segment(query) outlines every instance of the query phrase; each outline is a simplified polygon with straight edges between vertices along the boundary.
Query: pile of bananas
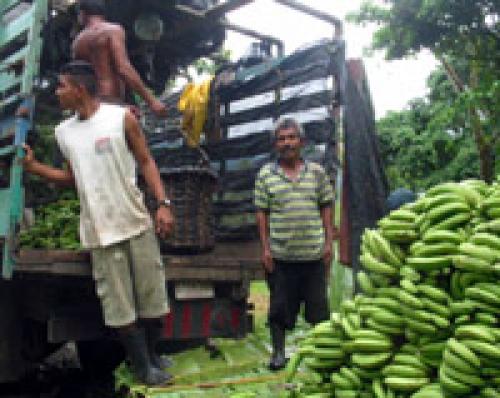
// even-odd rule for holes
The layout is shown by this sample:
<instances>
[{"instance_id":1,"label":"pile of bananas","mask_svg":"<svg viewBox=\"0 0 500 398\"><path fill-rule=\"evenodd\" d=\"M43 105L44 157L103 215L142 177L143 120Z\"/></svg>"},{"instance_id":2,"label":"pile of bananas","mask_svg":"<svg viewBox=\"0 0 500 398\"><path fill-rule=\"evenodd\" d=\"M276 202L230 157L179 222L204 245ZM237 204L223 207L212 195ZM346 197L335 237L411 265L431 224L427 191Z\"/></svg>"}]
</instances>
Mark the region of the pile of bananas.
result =
<instances>
[{"instance_id":1,"label":"pile of bananas","mask_svg":"<svg viewBox=\"0 0 500 398\"><path fill-rule=\"evenodd\" d=\"M339 313L332 314L331 319L314 327L289 363L289 382L293 379L302 361L317 376L314 387L304 385L293 393L298 397L363 398L409 398L500 397L500 253L500 182L488 185L481 181L470 180L459 183L445 183L432 188L421 198L392 212L378 223L378 229L366 229L362 238L360 259L363 269L356 275L361 292L352 299L343 302Z\"/></svg>"}]
</instances>

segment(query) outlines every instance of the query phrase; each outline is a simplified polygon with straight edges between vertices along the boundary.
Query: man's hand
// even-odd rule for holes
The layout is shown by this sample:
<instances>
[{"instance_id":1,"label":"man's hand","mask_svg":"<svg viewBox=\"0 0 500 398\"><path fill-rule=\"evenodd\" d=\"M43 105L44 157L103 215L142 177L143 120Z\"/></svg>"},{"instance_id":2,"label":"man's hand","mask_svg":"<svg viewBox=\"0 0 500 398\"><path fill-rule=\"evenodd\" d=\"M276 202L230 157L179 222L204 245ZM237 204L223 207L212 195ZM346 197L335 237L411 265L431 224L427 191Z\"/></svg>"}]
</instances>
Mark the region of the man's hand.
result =
<instances>
[{"instance_id":1,"label":"man's hand","mask_svg":"<svg viewBox=\"0 0 500 398\"><path fill-rule=\"evenodd\" d=\"M26 171L30 171L31 166L36 162L33 151L29 145L25 144L23 144L23 148L25 151L25 155L23 159L23 164L25 168Z\"/></svg>"},{"instance_id":2,"label":"man's hand","mask_svg":"<svg viewBox=\"0 0 500 398\"><path fill-rule=\"evenodd\" d=\"M159 99L154 98L150 104L150 107L154 114L159 117L166 117L167 115L167 108L165 104L158 100Z\"/></svg>"},{"instance_id":3,"label":"man's hand","mask_svg":"<svg viewBox=\"0 0 500 398\"><path fill-rule=\"evenodd\" d=\"M172 214L170 208L163 206L161 206L157 209L155 217L156 233L160 235L163 238L169 237L167 236L171 234L174 224L174 219Z\"/></svg>"},{"instance_id":4,"label":"man's hand","mask_svg":"<svg viewBox=\"0 0 500 398\"><path fill-rule=\"evenodd\" d=\"M273 260L270 249L268 247L267 249L263 249L262 253L262 257L261 260L265 270L268 273L272 273L274 269L274 265Z\"/></svg>"}]
</instances>

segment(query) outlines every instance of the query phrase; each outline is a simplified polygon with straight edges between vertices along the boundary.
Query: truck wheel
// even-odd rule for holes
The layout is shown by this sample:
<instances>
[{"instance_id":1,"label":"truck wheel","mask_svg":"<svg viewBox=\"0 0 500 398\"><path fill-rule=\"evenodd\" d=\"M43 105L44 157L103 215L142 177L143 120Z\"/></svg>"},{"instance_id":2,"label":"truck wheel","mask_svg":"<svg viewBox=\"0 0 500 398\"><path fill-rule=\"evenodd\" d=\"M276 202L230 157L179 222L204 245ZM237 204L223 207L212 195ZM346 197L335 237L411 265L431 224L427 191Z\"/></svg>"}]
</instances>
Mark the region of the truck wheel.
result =
<instances>
[{"instance_id":1,"label":"truck wheel","mask_svg":"<svg viewBox=\"0 0 500 398\"><path fill-rule=\"evenodd\" d=\"M114 340L104 340L84 341L76 342L80 364L84 372L92 376L100 378L112 373L117 366L125 359L125 351L119 342Z\"/></svg>"}]
</instances>

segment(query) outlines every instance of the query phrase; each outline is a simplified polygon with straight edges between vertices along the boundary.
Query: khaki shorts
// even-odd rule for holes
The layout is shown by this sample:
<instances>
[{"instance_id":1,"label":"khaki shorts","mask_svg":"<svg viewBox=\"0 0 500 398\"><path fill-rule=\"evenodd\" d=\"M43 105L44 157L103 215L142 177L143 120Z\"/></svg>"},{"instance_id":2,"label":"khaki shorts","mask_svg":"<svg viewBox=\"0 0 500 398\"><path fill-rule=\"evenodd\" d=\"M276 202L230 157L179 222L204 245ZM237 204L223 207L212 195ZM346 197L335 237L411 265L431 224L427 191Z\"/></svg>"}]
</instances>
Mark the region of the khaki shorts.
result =
<instances>
[{"instance_id":1,"label":"khaki shorts","mask_svg":"<svg viewBox=\"0 0 500 398\"><path fill-rule=\"evenodd\" d=\"M152 228L131 239L102 248L92 249L93 276L96 282L96 290L102 305L105 324L111 327L118 327L125 326L134 322L139 318L158 318L168 313L168 305L165 288L166 283L164 267L155 235Z\"/></svg>"}]
</instances>

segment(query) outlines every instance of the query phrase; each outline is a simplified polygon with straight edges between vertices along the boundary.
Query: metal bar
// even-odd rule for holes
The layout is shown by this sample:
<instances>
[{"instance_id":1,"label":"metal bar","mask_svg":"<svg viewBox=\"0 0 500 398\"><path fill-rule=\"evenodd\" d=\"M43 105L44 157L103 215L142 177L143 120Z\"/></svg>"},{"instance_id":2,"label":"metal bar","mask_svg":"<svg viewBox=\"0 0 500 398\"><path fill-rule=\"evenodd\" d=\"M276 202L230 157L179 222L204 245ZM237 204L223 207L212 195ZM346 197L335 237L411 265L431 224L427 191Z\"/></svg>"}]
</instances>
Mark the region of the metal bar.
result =
<instances>
[{"instance_id":1,"label":"metal bar","mask_svg":"<svg viewBox=\"0 0 500 398\"><path fill-rule=\"evenodd\" d=\"M6 73L0 73L0 94L4 93L5 92L15 86L22 83L22 76L17 77L12 73L4 74Z\"/></svg>"},{"instance_id":2,"label":"metal bar","mask_svg":"<svg viewBox=\"0 0 500 398\"><path fill-rule=\"evenodd\" d=\"M176 5L175 7L177 10L190 15L197 18L202 18L219 19L227 13L247 4L253 2L253 0L229 0L204 11L199 11L187 6L181 5Z\"/></svg>"},{"instance_id":3,"label":"metal bar","mask_svg":"<svg viewBox=\"0 0 500 398\"><path fill-rule=\"evenodd\" d=\"M343 25L342 21L338 18L332 15L315 9L304 4L300 3L295 0L274 0L278 3L287 6L296 10L307 14L324 21L334 25L335 29L335 36L339 38L343 35Z\"/></svg>"},{"instance_id":4,"label":"metal bar","mask_svg":"<svg viewBox=\"0 0 500 398\"><path fill-rule=\"evenodd\" d=\"M217 19L223 16L227 13L232 11L240 7L244 6L253 2L253 0L229 0L225 2L213 7L209 9L204 13L207 18L212 18Z\"/></svg>"},{"instance_id":5,"label":"metal bar","mask_svg":"<svg viewBox=\"0 0 500 398\"><path fill-rule=\"evenodd\" d=\"M0 120L0 139L3 139L9 136L13 136L15 133L15 117L10 117Z\"/></svg>"},{"instance_id":6,"label":"metal bar","mask_svg":"<svg viewBox=\"0 0 500 398\"><path fill-rule=\"evenodd\" d=\"M17 5L21 1L19 0L3 0L2 3L1 5L0 3L0 15L4 14L5 13Z\"/></svg>"},{"instance_id":7,"label":"metal bar","mask_svg":"<svg viewBox=\"0 0 500 398\"><path fill-rule=\"evenodd\" d=\"M0 157L2 157L14 153L15 149L16 149L14 145L8 145L10 146L1 147L0 150Z\"/></svg>"},{"instance_id":8,"label":"metal bar","mask_svg":"<svg viewBox=\"0 0 500 398\"><path fill-rule=\"evenodd\" d=\"M282 41L272 36L266 35L250 29L228 22L223 22L223 26L230 30L252 37L275 44L278 48L279 55L282 56L283 54L284 45Z\"/></svg>"},{"instance_id":9,"label":"metal bar","mask_svg":"<svg viewBox=\"0 0 500 398\"><path fill-rule=\"evenodd\" d=\"M0 48L18 36L22 33L30 28L35 8L33 5L29 10L13 21L4 26L0 26Z\"/></svg>"},{"instance_id":10,"label":"metal bar","mask_svg":"<svg viewBox=\"0 0 500 398\"><path fill-rule=\"evenodd\" d=\"M32 90L34 78L39 72L42 47L43 44L41 36L42 30L48 18L48 0L37 0L34 6L33 19L30 28L28 40L30 44L28 53L26 57L25 67L22 86L22 94L30 95Z\"/></svg>"},{"instance_id":11,"label":"metal bar","mask_svg":"<svg viewBox=\"0 0 500 398\"><path fill-rule=\"evenodd\" d=\"M2 64L0 68L0 72L5 72L18 65L22 62L24 62L24 59L28 53L29 47L27 46L21 49L4 60L3 59Z\"/></svg>"}]
</instances>

